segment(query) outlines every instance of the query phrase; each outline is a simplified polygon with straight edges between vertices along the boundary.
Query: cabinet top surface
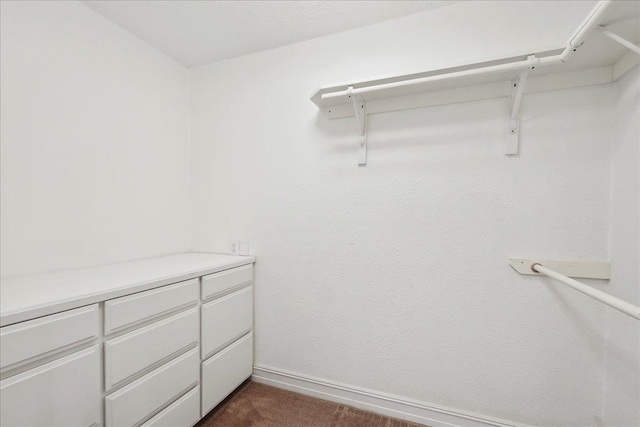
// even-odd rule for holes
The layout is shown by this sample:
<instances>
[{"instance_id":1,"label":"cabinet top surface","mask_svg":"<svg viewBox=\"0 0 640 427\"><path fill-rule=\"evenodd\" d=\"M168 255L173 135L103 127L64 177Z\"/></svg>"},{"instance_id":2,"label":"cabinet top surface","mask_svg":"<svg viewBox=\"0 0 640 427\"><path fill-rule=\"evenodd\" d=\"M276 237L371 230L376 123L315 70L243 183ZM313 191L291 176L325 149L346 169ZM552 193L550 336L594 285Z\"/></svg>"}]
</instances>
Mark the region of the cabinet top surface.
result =
<instances>
[{"instance_id":1,"label":"cabinet top surface","mask_svg":"<svg viewBox=\"0 0 640 427\"><path fill-rule=\"evenodd\" d=\"M201 253L183 253L173 255L94 267L23 276L10 277L0 280L0 327L46 315L83 306L185 280L256 262L254 257Z\"/></svg>"}]
</instances>

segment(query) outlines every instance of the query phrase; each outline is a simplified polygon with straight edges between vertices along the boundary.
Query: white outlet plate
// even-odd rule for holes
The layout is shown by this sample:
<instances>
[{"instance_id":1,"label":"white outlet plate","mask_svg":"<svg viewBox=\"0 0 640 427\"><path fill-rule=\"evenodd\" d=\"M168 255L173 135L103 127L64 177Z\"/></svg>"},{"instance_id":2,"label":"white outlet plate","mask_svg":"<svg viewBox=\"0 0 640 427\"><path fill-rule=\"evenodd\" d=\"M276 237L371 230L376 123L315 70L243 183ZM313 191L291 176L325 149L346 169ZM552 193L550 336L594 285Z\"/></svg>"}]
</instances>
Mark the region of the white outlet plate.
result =
<instances>
[{"instance_id":1,"label":"white outlet plate","mask_svg":"<svg viewBox=\"0 0 640 427\"><path fill-rule=\"evenodd\" d=\"M239 244L239 240L235 239L230 239L229 242L229 254L234 255L239 255L239 249L240 251Z\"/></svg>"}]
</instances>

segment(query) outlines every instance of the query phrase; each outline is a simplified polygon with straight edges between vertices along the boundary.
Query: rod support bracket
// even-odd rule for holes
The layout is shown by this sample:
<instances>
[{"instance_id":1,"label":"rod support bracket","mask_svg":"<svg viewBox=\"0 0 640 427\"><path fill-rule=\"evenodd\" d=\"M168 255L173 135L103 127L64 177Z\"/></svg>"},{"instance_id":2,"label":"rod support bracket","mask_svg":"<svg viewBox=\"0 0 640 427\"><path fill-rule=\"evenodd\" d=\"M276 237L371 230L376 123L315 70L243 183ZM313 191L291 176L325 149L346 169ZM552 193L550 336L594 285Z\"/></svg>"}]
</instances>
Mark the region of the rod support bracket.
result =
<instances>
[{"instance_id":1,"label":"rod support bracket","mask_svg":"<svg viewBox=\"0 0 640 427\"><path fill-rule=\"evenodd\" d=\"M347 90L347 96L351 99L355 115L359 133L358 150L358 166L365 166L367 161L367 128L366 103L361 96L353 93L353 86L349 86Z\"/></svg>"},{"instance_id":2,"label":"rod support bracket","mask_svg":"<svg viewBox=\"0 0 640 427\"><path fill-rule=\"evenodd\" d=\"M549 260L528 259L518 258L509 258L509 265L520 274L525 275L541 275L534 267L543 266L551 269L569 277L580 278L599 279L606 280L610 279L610 264L605 261L595 261L575 260L571 261Z\"/></svg>"}]
</instances>

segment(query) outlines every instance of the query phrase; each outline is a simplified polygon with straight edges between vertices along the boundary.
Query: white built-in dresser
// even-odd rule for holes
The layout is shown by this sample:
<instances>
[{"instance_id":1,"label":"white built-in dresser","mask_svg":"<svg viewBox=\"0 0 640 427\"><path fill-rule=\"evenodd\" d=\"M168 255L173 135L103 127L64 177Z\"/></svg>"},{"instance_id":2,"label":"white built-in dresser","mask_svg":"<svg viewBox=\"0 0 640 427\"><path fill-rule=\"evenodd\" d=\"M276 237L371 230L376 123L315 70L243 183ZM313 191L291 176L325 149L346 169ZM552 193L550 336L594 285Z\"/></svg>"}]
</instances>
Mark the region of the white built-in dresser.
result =
<instances>
[{"instance_id":1,"label":"white built-in dresser","mask_svg":"<svg viewBox=\"0 0 640 427\"><path fill-rule=\"evenodd\" d=\"M82 269L3 279L0 285L0 427L35 426L85 427L98 426L188 427L195 424L253 373L253 258L217 254L185 253L176 255Z\"/></svg>"}]
</instances>

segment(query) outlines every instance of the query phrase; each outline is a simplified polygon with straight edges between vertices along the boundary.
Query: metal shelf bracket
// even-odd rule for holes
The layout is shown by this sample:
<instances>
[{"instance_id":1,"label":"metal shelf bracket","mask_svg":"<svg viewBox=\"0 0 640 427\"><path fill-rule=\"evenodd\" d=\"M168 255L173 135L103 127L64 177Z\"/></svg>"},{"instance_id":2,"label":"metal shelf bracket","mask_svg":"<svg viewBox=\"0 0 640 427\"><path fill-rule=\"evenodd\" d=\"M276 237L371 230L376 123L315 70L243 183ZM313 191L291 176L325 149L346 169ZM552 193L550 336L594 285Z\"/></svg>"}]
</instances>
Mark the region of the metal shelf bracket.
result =
<instances>
[{"instance_id":1,"label":"metal shelf bracket","mask_svg":"<svg viewBox=\"0 0 640 427\"><path fill-rule=\"evenodd\" d=\"M635 53L640 55L640 47L613 32L610 31L603 25L596 27L601 33L613 40L629 49Z\"/></svg>"},{"instance_id":2,"label":"metal shelf bracket","mask_svg":"<svg viewBox=\"0 0 640 427\"><path fill-rule=\"evenodd\" d=\"M522 99L529 71L534 69L539 61L540 60L533 55L529 55L527 59L529 63L528 67L520 72L518 78L511 81L511 89L509 119L505 140L505 155L517 155L519 147L519 113Z\"/></svg>"},{"instance_id":3,"label":"metal shelf bracket","mask_svg":"<svg viewBox=\"0 0 640 427\"><path fill-rule=\"evenodd\" d=\"M366 108L366 104L363 98L359 95L353 94L353 86L350 86L347 90L348 97L352 100L352 102L359 132L358 153L358 166L365 166L367 161L367 131L366 127L367 123Z\"/></svg>"}]
</instances>

